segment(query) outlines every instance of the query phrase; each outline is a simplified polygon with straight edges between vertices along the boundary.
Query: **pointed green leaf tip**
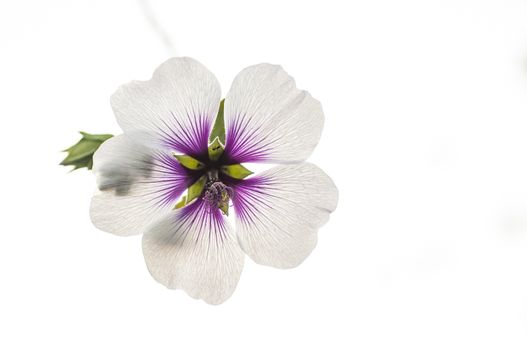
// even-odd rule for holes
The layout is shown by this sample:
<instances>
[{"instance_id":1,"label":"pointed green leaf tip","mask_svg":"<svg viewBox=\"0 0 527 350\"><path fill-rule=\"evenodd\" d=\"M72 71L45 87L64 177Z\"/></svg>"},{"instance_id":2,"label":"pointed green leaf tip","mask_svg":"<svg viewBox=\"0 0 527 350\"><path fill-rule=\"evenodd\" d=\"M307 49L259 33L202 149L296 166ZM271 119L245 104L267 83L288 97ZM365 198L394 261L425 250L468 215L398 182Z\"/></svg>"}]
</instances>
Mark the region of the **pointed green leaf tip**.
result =
<instances>
[{"instance_id":1,"label":"pointed green leaf tip","mask_svg":"<svg viewBox=\"0 0 527 350\"><path fill-rule=\"evenodd\" d=\"M204 168L205 164L197 160L190 156L186 155L180 155L174 154L174 156L179 162L182 166L188 169L193 170L200 170Z\"/></svg>"},{"instance_id":2,"label":"pointed green leaf tip","mask_svg":"<svg viewBox=\"0 0 527 350\"><path fill-rule=\"evenodd\" d=\"M220 168L221 172L235 179L243 179L252 174L254 173L252 172L240 164L234 164L232 165L223 166Z\"/></svg>"},{"instance_id":3,"label":"pointed green leaf tip","mask_svg":"<svg viewBox=\"0 0 527 350\"><path fill-rule=\"evenodd\" d=\"M59 165L68 166L74 166L74 170L84 167L91 171L93 164L93 155L103 142L114 136L110 134L91 134L84 132L80 132L82 138L74 145L63 151L68 153L67 157Z\"/></svg>"},{"instance_id":4,"label":"pointed green leaf tip","mask_svg":"<svg viewBox=\"0 0 527 350\"><path fill-rule=\"evenodd\" d=\"M209 143L213 143L216 138L219 138L219 140L224 146L225 142L225 136L224 113L224 105L225 99L221 100L217 116L212 130L209 139Z\"/></svg>"}]
</instances>

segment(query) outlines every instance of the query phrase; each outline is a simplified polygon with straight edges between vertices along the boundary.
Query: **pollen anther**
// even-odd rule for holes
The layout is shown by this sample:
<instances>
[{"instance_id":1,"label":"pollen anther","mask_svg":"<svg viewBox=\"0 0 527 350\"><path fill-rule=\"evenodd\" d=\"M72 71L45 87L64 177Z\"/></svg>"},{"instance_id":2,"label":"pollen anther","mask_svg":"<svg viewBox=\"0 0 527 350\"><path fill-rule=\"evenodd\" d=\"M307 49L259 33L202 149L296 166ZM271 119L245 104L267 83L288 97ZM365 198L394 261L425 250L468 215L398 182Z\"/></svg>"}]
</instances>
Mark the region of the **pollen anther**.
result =
<instances>
[{"instance_id":1,"label":"pollen anther","mask_svg":"<svg viewBox=\"0 0 527 350\"><path fill-rule=\"evenodd\" d=\"M204 193L203 198L211 207L218 208L226 215L228 214L229 201L233 194L233 190L221 182L213 180L209 180L206 185Z\"/></svg>"}]
</instances>

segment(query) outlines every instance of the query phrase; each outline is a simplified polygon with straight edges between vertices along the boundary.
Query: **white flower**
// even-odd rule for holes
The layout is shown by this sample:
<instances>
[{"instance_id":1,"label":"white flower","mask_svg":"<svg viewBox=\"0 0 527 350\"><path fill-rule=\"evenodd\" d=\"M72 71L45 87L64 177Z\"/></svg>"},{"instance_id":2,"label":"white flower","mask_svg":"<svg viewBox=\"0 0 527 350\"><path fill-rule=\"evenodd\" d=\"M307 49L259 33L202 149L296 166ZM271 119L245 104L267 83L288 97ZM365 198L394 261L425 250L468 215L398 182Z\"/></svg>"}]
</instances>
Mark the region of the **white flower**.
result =
<instances>
[{"instance_id":1,"label":"white flower","mask_svg":"<svg viewBox=\"0 0 527 350\"><path fill-rule=\"evenodd\" d=\"M156 280L169 288L185 290L189 295L212 304L222 303L232 294L241 274L245 254L260 264L281 268L291 268L300 264L316 246L318 228L326 222L337 203L337 190L330 178L316 166L305 162L319 140L323 125L323 113L320 103L304 91L297 89L293 80L280 66L261 64L246 68L236 77L224 102L225 137L224 144L215 139L215 152L210 146L209 137L220 108L221 92L216 78L201 64L191 58L173 58L162 64L155 72L151 80L143 82L135 81L123 86L112 96L111 103L118 122L125 133L105 141L94 156L93 170L97 177L98 190L92 201L91 216L94 225L103 230L120 235L143 234L143 251L149 271ZM247 177L250 173L240 163L281 163L260 174ZM225 219L231 202L235 217L235 228Z\"/></svg>"}]
</instances>

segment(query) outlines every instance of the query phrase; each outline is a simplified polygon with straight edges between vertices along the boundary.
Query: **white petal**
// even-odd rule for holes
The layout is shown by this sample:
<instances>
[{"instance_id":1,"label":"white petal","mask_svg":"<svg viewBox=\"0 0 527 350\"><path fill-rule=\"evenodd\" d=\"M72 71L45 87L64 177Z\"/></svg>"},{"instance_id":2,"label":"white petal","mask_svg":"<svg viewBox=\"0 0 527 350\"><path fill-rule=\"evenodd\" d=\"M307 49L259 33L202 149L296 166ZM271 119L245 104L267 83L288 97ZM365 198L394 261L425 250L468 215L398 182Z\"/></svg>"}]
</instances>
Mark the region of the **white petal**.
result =
<instances>
[{"instance_id":1,"label":"white petal","mask_svg":"<svg viewBox=\"0 0 527 350\"><path fill-rule=\"evenodd\" d=\"M97 176L98 190L92 200L90 213L93 224L99 229L119 235L126 235L141 234L148 225L169 211L179 196L194 179L187 177L187 172L171 156L161 154L136 143L125 135L118 135L104 142L94 155L93 173Z\"/></svg>"},{"instance_id":2,"label":"white petal","mask_svg":"<svg viewBox=\"0 0 527 350\"><path fill-rule=\"evenodd\" d=\"M322 131L324 118L321 104L307 92L296 88L294 80L279 66L267 64L261 64L245 68L235 79L225 100L226 151L234 162L256 162L289 163L303 161L310 155L318 142Z\"/></svg>"},{"instance_id":3,"label":"white petal","mask_svg":"<svg viewBox=\"0 0 527 350\"><path fill-rule=\"evenodd\" d=\"M212 210L210 206L199 199L191 205L169 215L149 229L143 237L143 251L149 271L156 280L167 287L173 289L182 289L194 298L201 299L211 304L219 304L228 299L233 292L238 282L243 267L244 255L238 244L230 226L218 210Z\"/></svg>"},{"instance_id":4,"label":"white petal","mask_svg":"<svg viewBox=\"0 0 527 350\"><path fill-rule=\"evenodd\" d=\"M145 141L149 143L154 140L179 152L192 155L196 155L201 152L206 152L209 133L218 110L221 94L221 90L218 82L214 75L198 62L190 58L172 58L165 62L155 71L151 80L147 81L134 81L120 87L114 94L111 99L113 109L119 124L127 134L142 138L146 137Z\"/></svg>"},{"instance_id":5,"label":"white petal","mask_svg":"<svg viewBox=\"0 0 527 350\"><path fill-rule=\"evenodd\" d=\"M236 215L236 233L242 249L257 263L280 268L290 268L299 265L310 253L316 245L318 228L327 221L331 212L335 210L338 199L338 191L330 178L320 168L306 162L294 165L281 165L264 172L258 176L241 182L234 190L233 202Z\"/></svg>"}]
</instances>

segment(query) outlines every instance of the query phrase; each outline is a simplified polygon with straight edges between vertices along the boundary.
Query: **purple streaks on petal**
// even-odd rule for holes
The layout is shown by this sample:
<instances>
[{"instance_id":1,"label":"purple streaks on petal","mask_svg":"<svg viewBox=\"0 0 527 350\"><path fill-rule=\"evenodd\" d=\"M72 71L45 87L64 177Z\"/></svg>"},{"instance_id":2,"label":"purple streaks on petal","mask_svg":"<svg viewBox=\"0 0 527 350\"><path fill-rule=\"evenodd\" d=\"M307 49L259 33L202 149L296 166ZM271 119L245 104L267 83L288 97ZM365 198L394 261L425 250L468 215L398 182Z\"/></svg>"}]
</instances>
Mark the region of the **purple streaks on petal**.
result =
<instances>
[{"instance_id":1,"label":"purple streaks on petal","mask_svg":"<svg viewBox=\"0 0 527 350\"><path fill-rule=\"evenodd\" d=\"M272 141L268 142L261 142L257 144L254 140L265 140L268 135L261 135L262 131L260 128L251 128L248 124L251 119L244 116L238 116L233 118L231 122L226 127L226 146L225 153L228 160L233 163L256 162L260 162L267 159L271 151Z\"/></svg>"},{"instance_id":2,"label":"purple streaks on petal","mask_svg":"<svg viewBox=\"0 0 527 350\"><path fill-rule=\"evenodd\" d=\"M162 206L172 205L191 184L197 180L197 175L181 166L179 162L171 155L162 153L155 153L152 159L150 177L142 182L152 184L152 192L149 200L151 201L153 205Z\"/></svg>"},{"instance_id":3,"label":"purple streaks on petal","mask_svg":"<svg viewBox=\"0 0 527 350\"><path fill-rule=\"evenodd\" d=\"M261 220L263 214L256 209L256 204L270 208L272 207L272 196L270 195L268 190L272 188L275 184L274 179L260 176L261 177L255 177L240 181L235 184L230 184L234 189L234 196L231 198L237 218L246 224L255 223Z\"/></svg>"},{"instance_id":4,"label":"purple streaks on petal","mask_svg":"<svg viewBox=\"0 0 527 350\"><path fill-rule=\"evenodd\" d=\"M178 211L175 220L177 225L185 226L192 229L192 231L202 232L206 232L209 240L222 241L227 238L227 227L225 219L218 208L214 208L200 198L188 205ZM196 237L197 241L200 237Z\"/></svg>"},{"instance_id":5,"label":"purple streaks on petal","mask_svg":"<svg viewBox=\"0 0 527 350\"><path fill-rule=\"evenodd\" d=\"M172 150L196 157L201 157L207 154L208 138L211 130L211 126L213 118L204 115L191 113L187 112L185 116L175 115L172 111L172 117L167 121L163 121L163 125L157 128L159 134L161 138L163 145Z\"/></svg>"}]
</instances>

